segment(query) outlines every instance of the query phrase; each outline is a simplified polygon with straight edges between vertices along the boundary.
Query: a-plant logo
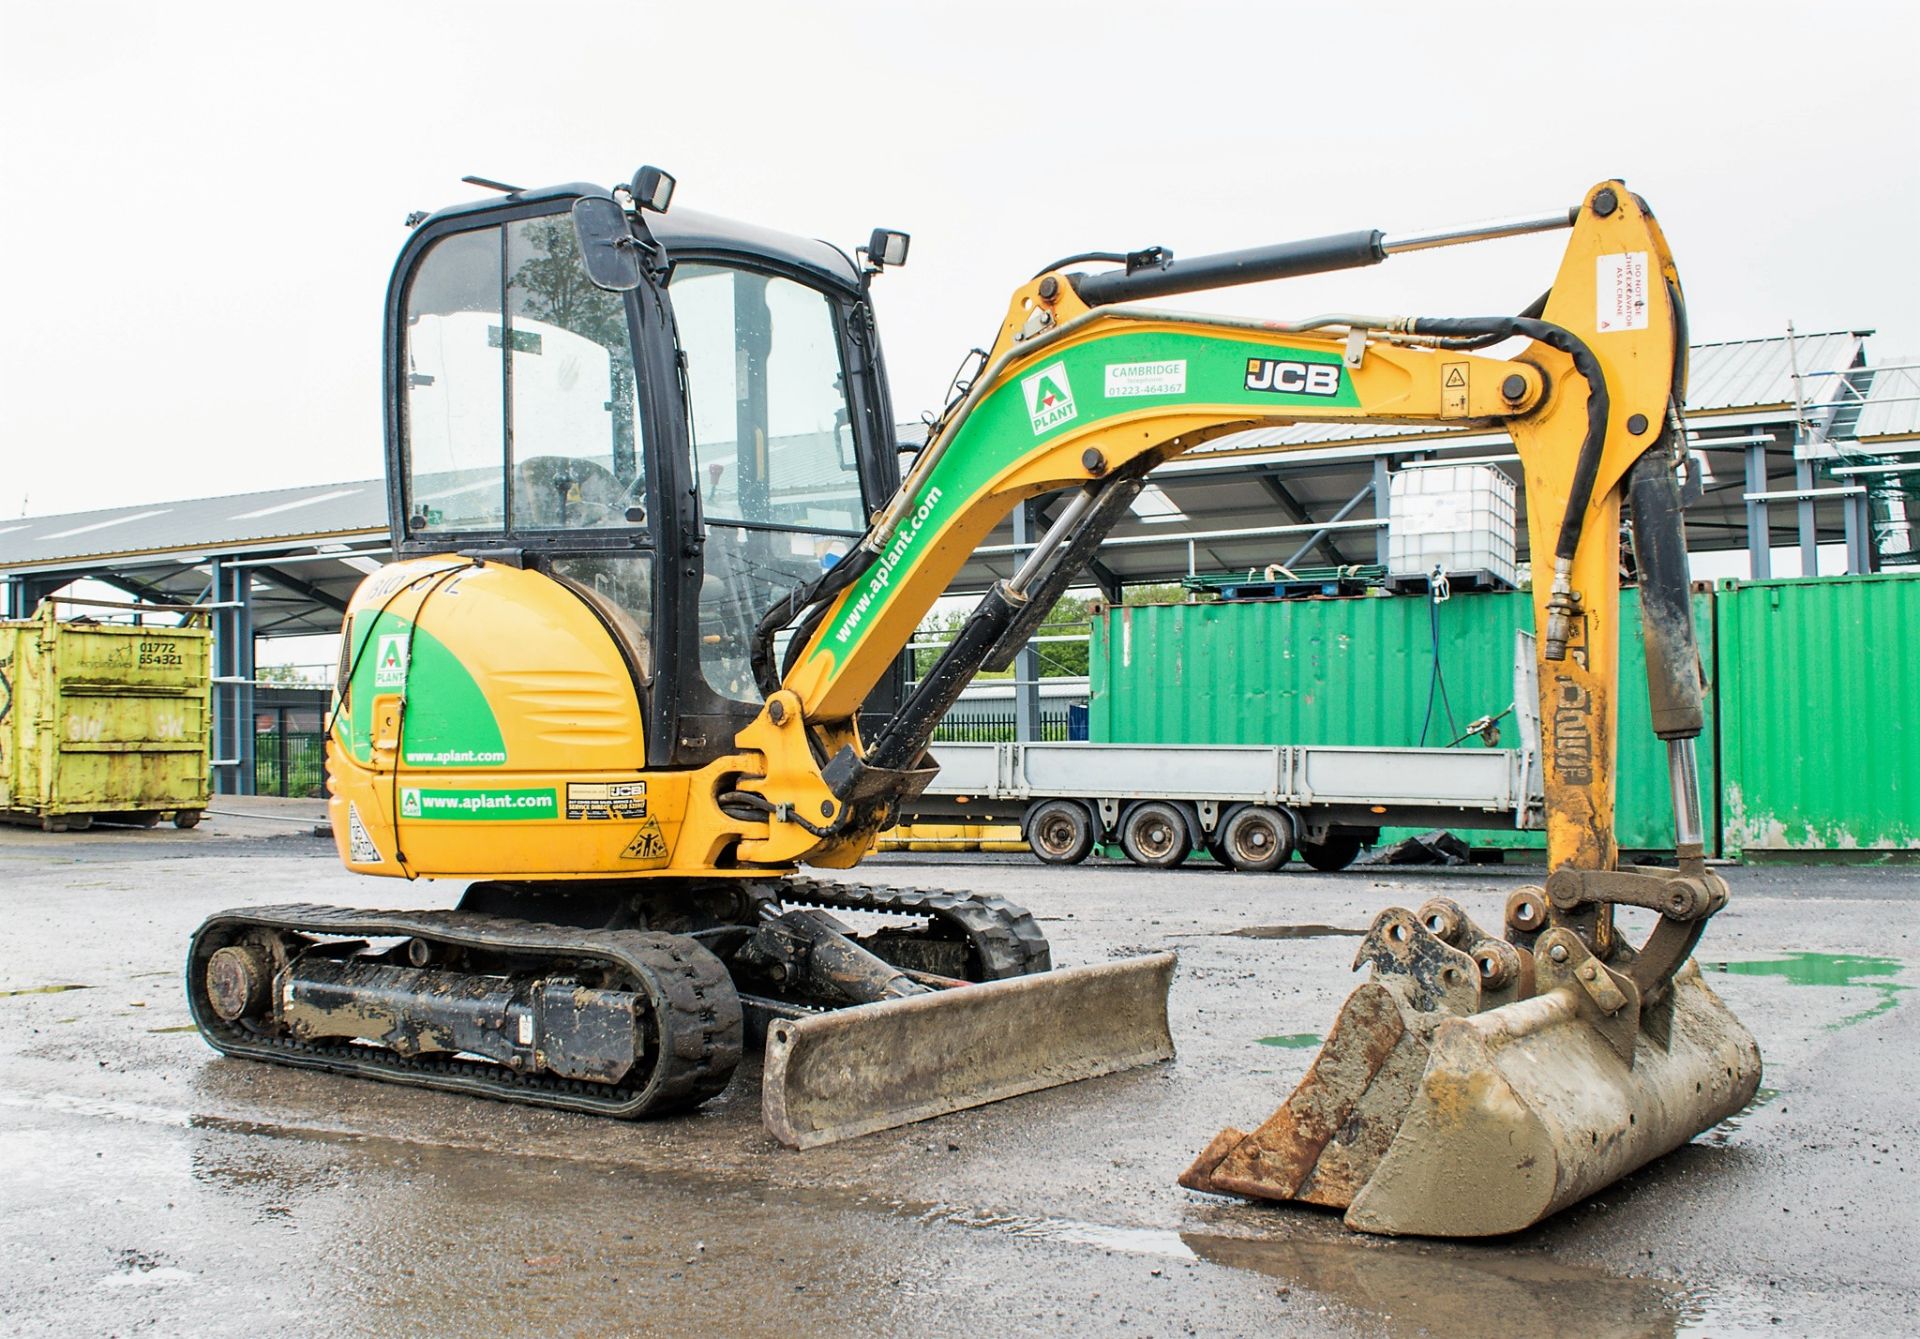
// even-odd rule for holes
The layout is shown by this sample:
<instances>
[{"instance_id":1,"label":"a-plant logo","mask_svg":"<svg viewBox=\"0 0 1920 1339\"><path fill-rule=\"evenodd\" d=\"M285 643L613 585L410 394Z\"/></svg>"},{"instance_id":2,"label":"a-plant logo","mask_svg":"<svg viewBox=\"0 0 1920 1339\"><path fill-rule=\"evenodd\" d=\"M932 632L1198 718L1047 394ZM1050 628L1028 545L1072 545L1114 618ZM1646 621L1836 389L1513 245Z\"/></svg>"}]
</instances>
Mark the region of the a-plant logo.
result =
<instances>
[{"instance_id":1,"label":"a-plant logo","mask_svg":"<svg viewBox=\"0 0 1920 1339\"><path fill-rule=\"evenodd\" d=\"M402 787L401 816L417 818L421 816L421 808L420 789L416 787Z\"/></svg>"},{"instance_id":2,"label":"a-plant logo","mask_svg":"<svg viewBox=\"0 0 1920 1339\"><path fill-rule=\"evenodd\" d=\"M1039 435L1077 417L1077 410L1064 363L1056 362L1023 379L1022 386L1034 434Z\"/></svg>"},{"instance_id":3,"label":"a-plant logo","mask_svg":"<svg viewBox=\"0 0 1920 1339\"><path fill-rule=\"evenodd\" d=\"M378 645L375 665L374 684L375 690L388 688L405 689L408 665L408 637L401 633L381 634Z\"/></svg>"}]
</instances>

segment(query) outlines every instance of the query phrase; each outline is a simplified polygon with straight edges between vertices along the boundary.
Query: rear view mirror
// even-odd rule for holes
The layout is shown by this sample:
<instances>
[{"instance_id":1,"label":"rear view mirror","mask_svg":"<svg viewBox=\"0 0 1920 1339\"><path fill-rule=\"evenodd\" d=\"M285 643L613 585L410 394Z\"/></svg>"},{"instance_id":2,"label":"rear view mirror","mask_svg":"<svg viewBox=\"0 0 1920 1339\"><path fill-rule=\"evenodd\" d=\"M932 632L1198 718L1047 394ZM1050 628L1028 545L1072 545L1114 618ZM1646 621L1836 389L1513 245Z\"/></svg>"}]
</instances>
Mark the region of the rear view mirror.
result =
<instances>
[{"instance_id":1,"label":"rear view mirror","mask_svg":"<svg viewBox=\"0 0 1920 1339\"><path fill-rule=\"evenodd\" d=\"M876 269L901 266L907 261L910 238L908 233L876 227L872 232L867 249L870 261Z\"/></svg>"},{"instance_id":2,"label":"rear view mirror","mask_svg":"<svg viewBox=\"0 0 1920 1339\"><path fill-rule=\"evenodd\" d=\"M589 279L600 289L621 292L638 288L642 281L642 254L640 245L633 235L625 211L612 198L605 196L583 196L574 202L572 214L578 248Z\"/></svg>"}]
</instances>

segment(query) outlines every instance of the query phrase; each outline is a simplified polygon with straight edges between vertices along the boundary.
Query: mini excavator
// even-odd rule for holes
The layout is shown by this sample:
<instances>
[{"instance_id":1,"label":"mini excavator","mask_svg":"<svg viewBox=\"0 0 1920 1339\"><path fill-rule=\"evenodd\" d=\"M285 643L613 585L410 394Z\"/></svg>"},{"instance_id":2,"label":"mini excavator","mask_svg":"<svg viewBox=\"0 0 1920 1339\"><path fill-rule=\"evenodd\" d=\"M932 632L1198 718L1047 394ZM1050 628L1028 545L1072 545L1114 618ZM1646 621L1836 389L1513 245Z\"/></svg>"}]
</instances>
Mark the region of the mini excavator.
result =
<instances>
[{"instance_id":1,"label":"mini excavator","mask_svg":"<svg viewBox=\"0 0 1920 1339\"><path fill-rule=\"evenodd\" d=\"M1524 1227L1686 1140L1744 1105L1758 1083L1758 1051L1688 957L1727 888L1703 863L1692 747L1702 716L1680 520L1686 337L1678 277L1653 216L1619 181L1601 183L1575 208L1480 227L1398 236L1371 230L1181 260L1163 249L1067 259L1020 286L983 362L937 417L902 478L870 292L874 276L906 260L907 235L880 229L856 252L670 207L674 179L645 167L626 185L519 189L414 219L385 303L386 444L394 562L369 575L350 601L328 734L329 807L341 860L361 874L468 881L454 911L374 911L300 904L236 909L207 918L188 949L188 1000L205 1038L224 1054L624 1118L692 1109L725 1089L749 1041L763 1042L762 1114L776 1140L804 1148L1170 1057L1170 953L1061 969L1029 913L1005 900L796 875L854 867L936 772L931 731L976 671L1006 666L1162 462L1233 431L1311 421L1443 424L1508 430L1524 463L1538 585L1551 876L1507 906L1505 938L1484 934L1452 903L1381 913L1360 954L1375 974L1350 1000L1299 1092L1258 1130L1219 1135L1182 1180L1204 1190L1340 1206L1361 1230L1469 1235ZM1570 229L1565 260L1549 294L1517 317L1240 319L1138 305L1146 299L1378 263L1396 252ZM1678 870L1619 870L1611 827L1622 495L1630 498L1658 730L1670 743L1681 852ZM1054 519L1010 579L996 583L912 693L903 691L902 648L967 558L1015 504L1060 494ZM1651 908L1658 925L1637 951L1615 929L1615 906Z\"/></svg>"}]
</instances>

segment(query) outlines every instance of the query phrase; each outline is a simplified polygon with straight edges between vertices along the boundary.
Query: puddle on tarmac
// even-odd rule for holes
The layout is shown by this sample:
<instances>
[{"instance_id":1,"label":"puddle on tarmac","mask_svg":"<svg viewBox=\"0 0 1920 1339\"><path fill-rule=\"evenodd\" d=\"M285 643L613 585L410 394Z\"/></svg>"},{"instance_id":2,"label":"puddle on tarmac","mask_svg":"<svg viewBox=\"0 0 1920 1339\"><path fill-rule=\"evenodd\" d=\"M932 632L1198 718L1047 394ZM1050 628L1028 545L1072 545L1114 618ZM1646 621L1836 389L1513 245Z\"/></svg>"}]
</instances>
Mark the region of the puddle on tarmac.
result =
<instances>
[{"instance_id":1,"label":"puddle on tarmac","mask_svg":"<svg viewBox=\"0 0 1920 1339\"><path fill-rule=\"evenodd\" d=\"M1543 1299L1550 1296L1557 1329L1591 1339L1631 1336L1665 1336L1679 1334L1691 1301L1680 1288L1657 1280L1614 1275L1598 1269L1560 1263L1536 1252L1480 1246L1448 1246L1412 1242L1366 1242L1237 1237L1188 1231L1178 1236L1198 1260L1274 1277L1288 1286L1376 1318L1387 1335L1541 1333ZM1295 1308L1309 1299L1292 1296Z\"/></svg>"},{"instance_id":2,"label":"puddle on tarmac","mask_svg":"<svg viewBox=\"0 0 1920 1339\"><path fill-rule=\"evenodd\" d=\"M1897 959L1870 956L1803 952L1775 960L1708 963L1707 970L1739 975L1778 976L1795 985L1857 987L1873 990L1878 998L1872 1007L1839 1020L1829 1026L1836 1029L1868 1020L1894 1008L1900 993L1911 988L1887 979L1900 972L1906 964Z\"/></svg>"},{"instance_id":3,"label":"puddle on tarmac","mask_svg":"<svg viewBox=\"0 0 1920 1339\"><path fill-rule=\"evenodd\" d=\"M1181 1264L1207 1264L1261 1274L1280 1287L1275 1303L1298 1315L1319 1305L1396 1339L1440 1333L1540 1333L1542 1298L1551 1298L1555 1319L1583 1339L1694 1333L1703 1299L1675 1284L1558 1262L1537 1249L1356 1238L1340 1231L1332 1214L1280 1228L1294 1235L1255 1237L1173 1228L1117 1224L870 1194L834 1186L787 1186L773 1192L754 1179L711 1170L656 1173L618 1167L633 1185L673 1188L749 1205L756 1220L768 1210L878 1213L921 1223ZM404 1163L410 1178L442 1159L448 1167L470 1167L481 1144L425 1144L357 1131L283 1127L167 1109L45 1094L0 1097L0 1106L34 1106L213 1133L261 1136L353 1148L353 1159ZM261 1219L286 1214L294 1200L310 1191L352 1182L355 1172L335 1154L278 1160L262 1157L258 1148L213 1143L194 1152L196 1181L259 1199ZM566 1158L607 1172L617 1168L593 1158Z\"/></svg>"},{"instance_id":4,"label":"puddle on tarmac","mask_svg":"<svg viewBox=\"0 0 1920 1339\"><path fill-rule=\"evenodd\" d=\"M1244 927L1223 933L1220 937L1241 937L1266 940L1283 940L1346 936L1359 937L1366 933L1365 929L1347 928L1318 924L1282 925Z\"/></svg>"},{"instance_id":5,"label":"puddle on tarmac","mask_svg":"<svg viewBox=\"0 0 1920 1339\"><path fill-rule=\"evenodd\" d=\"M1715 1147L1727 1147L1739 1136L1745 1125L1747 1118L1773 1102L1780 1094L1780 1089L1762 1086L1757 1089L1753 1098L1747 1105L1698 1137L1700 1141Z\"/></svg>"},{"instance_id":6,"label":"puddle on tarmac","mask_svg":"<svg viewBox=\"0 0 1920 1339\"><path fill-rule=\"evenodd\" d=\"M1306 1033L1298 1033L1258 1038L1258 1044L1287 1049L1304 1049L1318 1045L1323 1039L1320 1034Z\"/></svg>"},{"instance_id":7,"label":"puddle on tarmac","mask_svg":"<svg viewBox=\"0 0 1920 1339\"><path fill-rule=\"evenodd\" d=\"M46 995L93 988L83 984L53 984L37 987L0 991L0 998L5 998L34 995Z\"/></svg>"}]
</instances>

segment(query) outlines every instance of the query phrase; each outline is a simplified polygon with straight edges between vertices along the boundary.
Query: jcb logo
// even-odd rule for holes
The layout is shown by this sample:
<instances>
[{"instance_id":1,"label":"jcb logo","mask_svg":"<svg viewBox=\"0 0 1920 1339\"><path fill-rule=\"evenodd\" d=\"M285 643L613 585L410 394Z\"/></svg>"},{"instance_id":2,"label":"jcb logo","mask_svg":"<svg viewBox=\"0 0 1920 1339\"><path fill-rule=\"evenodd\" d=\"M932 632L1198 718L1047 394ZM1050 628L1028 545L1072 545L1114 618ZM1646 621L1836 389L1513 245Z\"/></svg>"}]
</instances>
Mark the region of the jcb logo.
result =
<instances>
[{"instance_id":1,"label":"jcb logo","mask_svg":"<svg viewBox=\"0 0 1920 1339\"><path fill-rule=\"evenodd\" d=\"M1593 741L1591 721L1592 706L1590 694L1567 676L1556 676L1556 690L1550 726L1554 747L1555 769L1564 785L1588 785L1593 781Z\"/></svg>"},{"instance_id":2,"label":"jcb logo","mask_svg":"<svg viewBox=\"0 0 1920 1339\"><path fill-rule=\"evenodd\" d=\"M1274 393L1333 397L1339 394L1341 386L1341 368L1336 364L1310 363L1264 359L1248 359L1245 389Z\"/></svg>"}]
</instances>

